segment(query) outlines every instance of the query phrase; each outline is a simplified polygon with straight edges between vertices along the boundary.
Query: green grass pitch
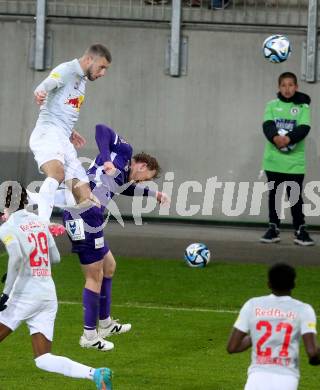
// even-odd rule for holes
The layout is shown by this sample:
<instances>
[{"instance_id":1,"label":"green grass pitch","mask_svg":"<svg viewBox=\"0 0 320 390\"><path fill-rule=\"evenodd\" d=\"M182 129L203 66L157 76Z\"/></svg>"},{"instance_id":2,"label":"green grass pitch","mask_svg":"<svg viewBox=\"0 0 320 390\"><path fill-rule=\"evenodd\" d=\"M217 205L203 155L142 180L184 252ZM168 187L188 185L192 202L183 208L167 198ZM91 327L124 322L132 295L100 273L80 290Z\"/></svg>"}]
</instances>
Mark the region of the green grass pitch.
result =
<instances>
[{"instance_id":1,"label":"green grass pitch","mask_svg":"<svg viewBox=\"0 0 320 390\"><path fill-rule=\"evenodd\" d=\"M52 352L94 367L109 366L114 372L114 390L242 390L246 380L246 372L250 359L250 352L231 356L227 354L225 348L229 333L241 306L248 298L269 293L266 287L266 266L250 264L230 264L214 261L205 269L193 269L186 266L182 260L117 259L117 270L113 285L113 304L112 315L122 321L132 323L132 332L110 338L115 344L115 350L105 353L80 348L78 343L82 330L82 310L81 301L83 278L76 256L65 256L60 264L52 268L60 304L57 318ZM95 389L94 383L86 380L73 379L45 372L36 368L33 361L30 339L27 328L23 325L0 345L0 390L28 390L42 388L48 390L58 389L77 390ZM320 267L298 267L298 277L295 297L311 304L320 313L319 292ZM319 390L320 368L308 366L305 354L301 352L301 375L300 390ZM6 255L0 256L0 272L4 272L6 267Z\"/></svg>"}]
</instances>

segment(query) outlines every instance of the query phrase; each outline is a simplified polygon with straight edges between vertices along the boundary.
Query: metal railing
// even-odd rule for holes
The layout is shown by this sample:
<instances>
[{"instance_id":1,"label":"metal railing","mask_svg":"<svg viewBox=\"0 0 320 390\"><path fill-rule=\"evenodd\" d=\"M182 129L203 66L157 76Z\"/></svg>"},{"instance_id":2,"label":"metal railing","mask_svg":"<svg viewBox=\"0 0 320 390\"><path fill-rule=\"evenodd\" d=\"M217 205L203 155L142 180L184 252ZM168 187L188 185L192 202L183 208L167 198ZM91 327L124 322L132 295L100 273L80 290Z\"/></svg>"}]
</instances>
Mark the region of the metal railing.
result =
<instances>
[{"instance_id":1,"label":"metal railing","mask_svg":"<svg viewBox=\"0 0 320 390\"><path fill-rule=\"evenodd\" d=\"M308 20L308 0L182 0L182 23L200 23L213 24L217 23L232 24L271 25L296 26L307 26ZM172 5L170 0L47 0L47 16L52 17L66 17L99 18L129 20L156 21L164 21L169 22L171 19ZM17 1L11 0L4 1L0 0L0 14L36 15L36 0L21 0Z\"/></svg>"}]
</instances>

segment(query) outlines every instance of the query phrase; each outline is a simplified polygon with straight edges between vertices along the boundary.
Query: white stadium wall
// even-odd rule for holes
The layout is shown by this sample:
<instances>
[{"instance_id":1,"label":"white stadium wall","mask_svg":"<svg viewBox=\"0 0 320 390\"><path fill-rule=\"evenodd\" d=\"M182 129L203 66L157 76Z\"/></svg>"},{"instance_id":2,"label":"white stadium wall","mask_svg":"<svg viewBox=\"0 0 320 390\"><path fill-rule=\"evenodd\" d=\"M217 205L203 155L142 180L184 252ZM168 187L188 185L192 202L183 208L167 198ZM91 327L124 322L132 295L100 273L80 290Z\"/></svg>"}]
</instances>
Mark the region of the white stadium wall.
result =
<instances>
[{"instance_id":1,"label":"white stadium wall","mask_svg":"<svg viewBox=\"0 0 320 390\"><path fill-rule=\"evenodd\" d=\"M264 145L265 141L261 127L265 103L275 97L278 75L285 71L295 72L300 79L302 42L306 39L306 32L301 30L281 31L289 36L293 47L293 53L287 62L275 65L267 62L261 54L261 44L270 31L253 29L240 31L224 29L207 30L183 29L183 35L188 37L188 57L187 76L172 78L165 74L165 51L170 31L168 26L146 25L119 25L109 22L97 24L88 21L56 21L52 19L47 25L53 40L53 66L78 56L93 42L102 42L112 51L113 63L105 78L92 83L88 81L86 98L77 128L88 140L86 147L79 152L80 156L94 158L97 149L94 138L94 127L96 123L107 123L125 137L133 146L135 151L146 151L158 158L164 172L174 172L172 204L168 214L164 209L160 214L166 217L187 217L197 219L248 222L264 222L267 217L267 199L264 193L261 209L256 205L252 206L252 189L255 182L263 182L264 178L259 176ZM1 159L0 170L2 181L16 178L26 184L41 179L28 146L28 138L37 118L37 108L34 103L32 91L48 72L36 72L29 67L29 47L34 26L32 18L17 20L2 19L0 25L0 45L2 77L0 93L0 113ZM300 82L301 89L312 96L312 130L306 141L308 168L306 182L320 180L319 147L320 118L319 111L319 85ZM239 197L239 210L228 212L232 195L232 183L236 183L236 195L240 181L245 194L248 185L249 195L242 203ZM320 225L320 211L315 203L305 199L314 215L307 218L309 224ZM210 200L210 191L205 191L207 180L215 176L223 187L216 189L215 198ZM131 199L125 198L119 202L120 208L124 214L131 214ZM191 180L195 191L189 190L186 207L184 197L188 184L181 184ZM159 217L159 208L149 215ZM157 181L161 191L163 177ZM179 186L179 202L177 207L177 198ZM204 196L207 202L203 209Z\"/></svg>"}]
</instances>

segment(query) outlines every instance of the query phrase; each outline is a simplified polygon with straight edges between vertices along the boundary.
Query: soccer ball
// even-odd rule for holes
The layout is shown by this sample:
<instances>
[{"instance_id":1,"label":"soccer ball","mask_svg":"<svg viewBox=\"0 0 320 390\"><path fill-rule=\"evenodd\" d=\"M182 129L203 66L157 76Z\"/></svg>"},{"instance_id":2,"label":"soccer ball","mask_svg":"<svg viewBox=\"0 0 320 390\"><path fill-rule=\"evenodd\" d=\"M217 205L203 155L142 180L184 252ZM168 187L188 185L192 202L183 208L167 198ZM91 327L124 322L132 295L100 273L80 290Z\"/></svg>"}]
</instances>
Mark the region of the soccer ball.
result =
<instances>
[{"instance_id":1,"label":"soccer ball","mask_svg":"<svg viewBox=\"0 0 320 390\"><path fill-rule=\"evenodd\" d=\"M285 36L281 35L272 35L265 39L262 46L263 52L264 57L273 63L279 63L287 60L291 53L291 47L289 39Z\"/></svg>"},{"instance_id":2,"label":"soccer ball","mask_svg":"<svg viewBox=\"0 0 320 390\"><path fill-rule=\"evenodd\" d=\"M185 251L184 257L187 263L190 267L197 267L201 268L206 266L209 263L210 259L210 252L208 248L205 244L201 243L193 243L188 246Z\"/></svg>"},{"instance_id":3,"label":"soccer ball","mask_svg":"<svg viewBox=\"0 0 320 390\"><path fill-rule=\"evenodd\" d=\"M296 146L296 144L288 144L287 146L279 149L281 152L286 153L287 153L293 150ZM284 129L279 129L278 132L278 134L283 136L288 134L288 131Z\"/></svg>"}]
</instances>

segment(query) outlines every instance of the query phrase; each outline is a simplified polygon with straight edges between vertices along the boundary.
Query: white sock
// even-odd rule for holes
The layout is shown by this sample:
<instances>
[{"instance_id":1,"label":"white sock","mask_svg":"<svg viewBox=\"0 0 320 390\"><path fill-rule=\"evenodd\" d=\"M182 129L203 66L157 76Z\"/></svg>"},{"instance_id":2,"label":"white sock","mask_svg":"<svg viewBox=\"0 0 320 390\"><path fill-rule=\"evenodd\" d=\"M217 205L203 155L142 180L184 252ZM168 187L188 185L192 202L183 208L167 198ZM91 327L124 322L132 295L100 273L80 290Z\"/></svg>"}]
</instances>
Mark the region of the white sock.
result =
<instances>
[{"instance_id":1,"label":"white sock","mask_svg":"<svg viewBox=\"0 0 320 390\"><path fill-rule=\"evenodd\" d=\"M38 205L39 199L39 193L35 192L32 192L28 190L26 190L28 195L28 205Z\"/></svg>"},{"instance_id":2,"label":"white sock","mask_svg":"<svg viewBox=\"0 0 320 390\"><path fill-rule=\"evenodd\" d=\"M85 337L89 340L94 340L98 335L96 329L91 330L87 329L84 329L84 333Z\"/></svg>"},{"instance_id":3,"label":"white sock","mask_svg":"<svg viewBox=\"0 0 320 390\"><path fill-rule=\"evenodd\" d=\"M76 205L76 203L72 193L69 189L65 188L63 189L59 189L55 192L54 201L54 206L58 207L63 208L66 206L72 206ZM34 205L38 205L39 201L39 193L27 190L28 198L28 203L30 206Z\"/></svg>"},{"instance_id":4,"label":"white sock","mask_svg":"<svg viewBox=\"0 0 320 390\"><path fill-rule=\"evenodd\" d=\"M34 359L37 367L41 369L46 371L51 372L62 374L69 377L78 378L93 379L95 369L85 365L75 362L68 358L54 355L50 353L46 353Z\"/></svg>"},{"instance_id":5,"label":"white sock","mask_svg":"<svg viewBox=\"0 0 320 390\"><path fill-rule=\"evenodd\" d=\"M111 318L109 315L109 317L103 320L99 320L99 326L105 328L111 323Z\"/></svg>"},{"instance_id":6,"label":"white sock","mask_svg":"<svg viewBox=\"0 0 320 390\"><path fill-rule=\"evenodd\" d=\"M51 177L47 177L44 181L40 188L39 192L38 207L38 214L41 219L48 221L50 220L54 204L54 199L56 191L57 190L59 186L59 182L55 179Z\"/></svg>"}]
</instances>

